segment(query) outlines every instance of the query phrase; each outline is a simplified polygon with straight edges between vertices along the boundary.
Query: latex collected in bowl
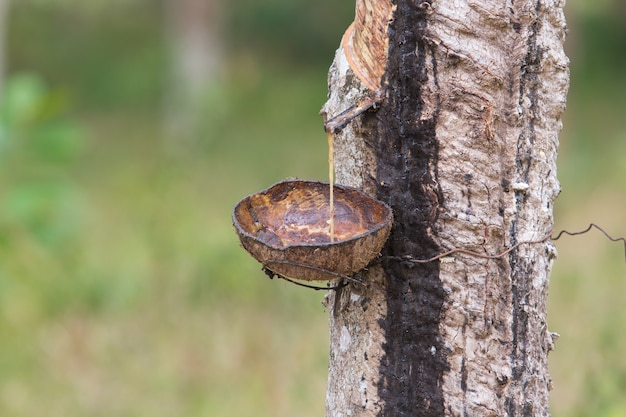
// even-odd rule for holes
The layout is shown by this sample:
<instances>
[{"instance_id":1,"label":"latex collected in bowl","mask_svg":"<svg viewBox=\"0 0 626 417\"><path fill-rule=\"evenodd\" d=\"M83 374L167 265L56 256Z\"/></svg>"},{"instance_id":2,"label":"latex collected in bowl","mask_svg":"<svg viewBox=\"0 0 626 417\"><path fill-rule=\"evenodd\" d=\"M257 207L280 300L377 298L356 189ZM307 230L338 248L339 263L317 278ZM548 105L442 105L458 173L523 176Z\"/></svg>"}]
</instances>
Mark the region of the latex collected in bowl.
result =
<instances>
[{"instance_id":1,"label":"latex collected in bowl","mask_svg":"<svg viewBox=\"0 0 626 417\"><path fill-rule=\"evenodd\" d=\"M233 208L233 223L242 245L253 257L273 272L287 277L310 281L315 280L329 280L342 275L350 275L364 268L379 254L389 235L393 219L392 210L388 205L372 198L354 188L338 185L334 185L334 240L331 241L329 222L329 205L330 187L328 183L299 180L289 180L275 184L267 189L244 198Z\"/></svg>"}]
</instances>

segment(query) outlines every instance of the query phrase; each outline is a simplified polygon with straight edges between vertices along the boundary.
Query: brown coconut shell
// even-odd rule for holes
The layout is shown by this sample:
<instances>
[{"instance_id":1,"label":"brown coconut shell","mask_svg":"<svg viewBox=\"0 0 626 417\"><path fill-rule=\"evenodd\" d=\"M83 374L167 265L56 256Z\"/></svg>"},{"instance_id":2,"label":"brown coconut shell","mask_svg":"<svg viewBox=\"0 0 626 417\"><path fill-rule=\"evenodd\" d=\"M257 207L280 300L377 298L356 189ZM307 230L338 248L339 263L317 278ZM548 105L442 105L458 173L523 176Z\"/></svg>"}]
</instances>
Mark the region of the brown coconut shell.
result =
<instances>
[{"instance_id":1,"label":"brown coconut shell","mask_svg":"<svg viewBox=\"0 0 626 417\"><path fill-rule=\"evenodd\" d=\"M266 268L283 276L309 281L331 280L341 275L350 275L366 267L372 259L378 256L389 235L393 219L392 210L388 205L372 198L354 188L338 185L334 185L334 241L331 242L329 227L329 203L330 187L328 183L298 180L289 180L275 184L267 189L244 198L233 208L233 223L243 247Z\"/></svg>"}]
</instances>

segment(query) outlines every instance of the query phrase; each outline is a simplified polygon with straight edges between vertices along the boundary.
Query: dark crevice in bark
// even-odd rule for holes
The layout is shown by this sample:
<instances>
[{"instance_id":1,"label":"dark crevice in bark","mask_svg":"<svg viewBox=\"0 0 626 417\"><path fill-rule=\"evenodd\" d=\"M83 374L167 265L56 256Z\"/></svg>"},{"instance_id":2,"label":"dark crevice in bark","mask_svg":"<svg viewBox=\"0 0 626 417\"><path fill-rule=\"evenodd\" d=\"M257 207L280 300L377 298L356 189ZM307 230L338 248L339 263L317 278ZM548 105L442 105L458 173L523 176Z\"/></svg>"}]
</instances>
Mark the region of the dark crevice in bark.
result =
<instances>
[{"instance_id":1,"label":"dark crevice in bark","mask_svg":"<svg viewBox=\"0 0 626 417\"><path fill-rule=\"evenodd\" d=\"M436 64L424 39L428 2L417 2L398 0L394 20L389 29L390 42L388 63L383 80L387 95L377 114L366 116L364 121L375 133L371 143L377 157L377 175L375 187L379 198L391 205L394 211L395 223L383 255L401 256L408 255L419 258L427 258L439 253L440 249L429 234L434 227L442 197L436 178L438 143L435 134L438 111L423 118L422 86L432 77L436 80ZM441 416L444 412L444 398L442 388L443 373L449 368L439 328L445 293L439 277L439 264L435 262L418 265L389 260L384 262L387 315L380 323L385 332L384 355L381 361L381 377L378 388L383 403L382 416Z\"/></svg>"},{"instance_id":2,"label":"dark crevice in bark","mask_svg":"<svg viewBox=\"0 0 626 417\"><path fill-rule=\"evenodd\" d=\"M521 79L519 85L519 95L518 104L521 108L525 108L524 98L527 97L529 101L528 114L527 121L518 141L516 162L518 172L522 180L527 181L531 166L532 158L532 150L535 140L535 128L534 121L537 116L537 86L539 82L538 70L541 60L542 49L537 45L537 33L539 29L539 20L537 19L529 29L529 34L527 42L528 52L524 59L520 70L521 74ZM535 13L539 13L539 2L537 2Z\"/></svg>"},{"instance_id":3,"label":"dark crevice in bark","mask_svg":"<svg viewBox=\"0 0 626 417\"><path fill-rule=\"evenodd\" d=\"M528 29L527 53L521 65L518 102L519 108L528 108L523 116L522 131L518 139L516 159L516 170L519 180L528 182L533 156L532 152L536 137L534 120L537 116L537 100L538 72L541 62L542 49L537 45L537 35L540 28L540 22L538 17ZM510 261L512 285L512 353L511 357L513 382L517 384L524 384L523 378L528 375L527 352L529 325L529 318L525 308L529 305L530 283L530 276L534 263L520 256L518 248L510 253ZM515 400L509 396L505 402L509 417L518 415L525 416L532 416L532 409L526 402L526 390L522 387L522 402L519 397ZM515 198L516 214L512 222L510 230L510 240L512 246L518 242L518 229L520 212L525 209L526 193L517 193ZM535 7L535 17L539 16L541 1L537 0ZM526 98L529 102L529 106L524 104Z\"/></svg>"}]
</instances>

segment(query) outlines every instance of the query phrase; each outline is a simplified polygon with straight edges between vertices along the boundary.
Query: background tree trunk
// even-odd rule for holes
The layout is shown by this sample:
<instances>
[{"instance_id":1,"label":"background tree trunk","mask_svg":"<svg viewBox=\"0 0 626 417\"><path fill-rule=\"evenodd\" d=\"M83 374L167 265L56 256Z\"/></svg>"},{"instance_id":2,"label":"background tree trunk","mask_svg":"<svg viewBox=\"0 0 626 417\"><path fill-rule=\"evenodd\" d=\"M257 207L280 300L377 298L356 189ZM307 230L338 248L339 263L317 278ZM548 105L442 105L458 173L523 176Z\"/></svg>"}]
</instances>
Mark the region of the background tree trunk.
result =
<instances>
[{"instance_id":1,"label":"background tree trunk","mask_svg":"<svg viewBox=\"0 0 626 417\"><path fill-rule=\"evenodd\" d=\"M398 261L396 257L428 258L454 247L492 255L523 241L539 240L550 234L553 222L552 205L559 192L556 170L558 139L568 86L568 61L563 50L565 31L562 0L412 2L407 0L358 0L355 24L347 31L329 74L329 98L322 112L329 119L381 87L385 99L376 111L364 113L335 137L336 182L354 186L392 205L396 221L380 261L363 274L369 286L351 285L339 293L329 293L331 342L327 416L484 416L549 416L547 354L553 347L554 334L548 331L546 320L548 278L556 250L550 242L522 245L499 259L485 259L457 253L438 261L425 264Z\"/></svg>"},{"instance_id":2,"label":"background tree trunk","mask_svg":"<svg viewBox=\"0 0 626 417\"><path fill-rule=\"evenodd\" d=\"M171 53L171 74L165 102L167 130L176 137L193 135L196 131L201 117L200 108L209 88L217 86L219 72L223 57L221 34L221 0L165 0L165 21L167 40Z\"/></svg>"},{"instance_id":3,"label":"background tree trunk","mask_svg":"<svg viewBox=\"0 0 626 417\"><path fill-rule=\"evenodd\" d=\"M6 38L8 19L8 14L9 0L0 0L0 98L3 98L3 93L4 81L6 74Z\"/></svg>"}]
</instances>

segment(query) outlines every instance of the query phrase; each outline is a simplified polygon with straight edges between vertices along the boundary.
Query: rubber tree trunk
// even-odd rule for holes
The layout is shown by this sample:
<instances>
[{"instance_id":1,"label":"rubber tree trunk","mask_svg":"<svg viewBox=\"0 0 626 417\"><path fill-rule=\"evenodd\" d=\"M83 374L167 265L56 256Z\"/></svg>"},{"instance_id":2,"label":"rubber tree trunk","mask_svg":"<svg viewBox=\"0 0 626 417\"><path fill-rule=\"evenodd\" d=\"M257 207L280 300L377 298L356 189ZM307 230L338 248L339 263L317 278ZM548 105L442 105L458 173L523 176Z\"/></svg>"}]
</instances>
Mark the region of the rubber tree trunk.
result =
<instances>
[{"instance_id":1,"label":"rubber tree trunk","mask_svg":"<svg viewBox=\"0 0 626 417\"><path fill-rule=\"evenodd\" d=\"M547 330L546 305L549 274L556 250L548 238L541 243L523 244L496 260L459 253L423 265L410 260L428 258L456 247L486 255L500 253L520 242L538 240L550 234L553 224L553 203L559 192L556 170L557 146L568 86L568 60L563 51L565 32L562 0L469 1L358 0L355 23L347 30L329 73L329 98L321 113L328 119L379 91L384 100L378 106L356 118L335 137L336 182L357 187L393 206L395 223L381 258L362 275L369 285L352 284L339 293L330 293L326 301L330 311L330 363L326 415L336 416L548 416L550 380L546 358L557 336Z\"/></svg>"}]
</instances>

